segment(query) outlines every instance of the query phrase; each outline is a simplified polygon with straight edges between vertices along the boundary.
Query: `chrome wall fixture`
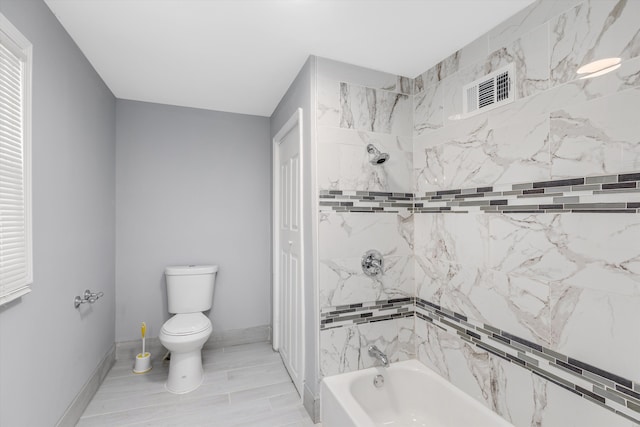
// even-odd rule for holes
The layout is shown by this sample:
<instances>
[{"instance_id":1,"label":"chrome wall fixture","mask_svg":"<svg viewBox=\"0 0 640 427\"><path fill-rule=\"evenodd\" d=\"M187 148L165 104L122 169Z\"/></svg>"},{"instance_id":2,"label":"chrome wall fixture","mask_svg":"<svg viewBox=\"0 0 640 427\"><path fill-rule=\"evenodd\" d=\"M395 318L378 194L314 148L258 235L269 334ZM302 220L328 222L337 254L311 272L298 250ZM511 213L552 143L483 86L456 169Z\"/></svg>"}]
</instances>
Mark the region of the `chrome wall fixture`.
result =
<instances>
[{"instance_id":1,"label":"chrome wall fixture","mask_svg":"<svg viewBox=\"0 0 640 427\"><path fill-rule=\"evenodd\" d=\"M367 251L363 256L361 261L361 265L364 273L368 276L376 276L383 273L383 268L384 264L382 254L378 251L374 249Z\"/></svg>"},{"instance_id":2,"label":"chrome wall fixture","mask_svg":"<svg viewBox=\"0 0 640 427\"><path fill-rule=\"evenodd\" d=\"M84 293L82 297L77 295L74 299L74 306L76 309L80 307L80 305L85 303L89 303L93 304L95 302L101 297L105 294L103 292L99 292L95 293L87 289Z\"/></svg>"},{"instance_id":3,"label":"chrome wall fixture","mask_svg":"<svg viewBox=\"0 0 640 427\"><path fill-rule=\"evenodd\" d=\"M387 153L380 152L373 144L368 144L366 148L368 153L374 156L370 159L370 163L374 165L379 165L385 163L390 157L391 156Z\"/></svg>"},{"instance_id":4,"label":"chrome wall fixture","mask_svg":"<svg viewBox=\"0 0 640 427\"><path fill-rule=\"evenodd\" d=\"M388 356L380 350L377 346L371 344L368 348L368 352L369 356L375 359L380 361L384 367L389 367L390 362Z\"/></svg>"}]
</instances>

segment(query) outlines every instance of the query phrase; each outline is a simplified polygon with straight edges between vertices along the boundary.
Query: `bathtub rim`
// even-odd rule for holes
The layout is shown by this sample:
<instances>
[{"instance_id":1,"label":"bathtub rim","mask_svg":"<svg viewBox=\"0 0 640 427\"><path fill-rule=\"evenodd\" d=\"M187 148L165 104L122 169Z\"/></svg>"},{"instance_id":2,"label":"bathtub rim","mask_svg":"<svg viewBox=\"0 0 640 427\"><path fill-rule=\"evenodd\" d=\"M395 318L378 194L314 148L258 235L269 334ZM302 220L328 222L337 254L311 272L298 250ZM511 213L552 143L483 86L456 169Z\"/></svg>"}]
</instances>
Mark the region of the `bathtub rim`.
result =
<instances>
[{"instance_id":1,"label":"bathtub rim","mask_svg":"<svg viewBox=\"0 0 640 427\"><path fill-rule=\"evenodd\" d=\"M512 423L476 399L459 388L442 376L416 359L391 363L389 369L381 366L376 366L355 371L324 377L321 382L321 397L320 408L321 421L324 426L324 419L328 392L332 395L334 403L338 405L340 411L346 415L354 426L363 427L375 426L373 421L351 393L335 393L342 387L349 389L352 382L360 378L380 374L384 375L393 370L407 370L422 373L441 386L449 389L464 402L479 411L491 414L496 418L496 427L513 427Z\"/></svg>"}]
</instances>

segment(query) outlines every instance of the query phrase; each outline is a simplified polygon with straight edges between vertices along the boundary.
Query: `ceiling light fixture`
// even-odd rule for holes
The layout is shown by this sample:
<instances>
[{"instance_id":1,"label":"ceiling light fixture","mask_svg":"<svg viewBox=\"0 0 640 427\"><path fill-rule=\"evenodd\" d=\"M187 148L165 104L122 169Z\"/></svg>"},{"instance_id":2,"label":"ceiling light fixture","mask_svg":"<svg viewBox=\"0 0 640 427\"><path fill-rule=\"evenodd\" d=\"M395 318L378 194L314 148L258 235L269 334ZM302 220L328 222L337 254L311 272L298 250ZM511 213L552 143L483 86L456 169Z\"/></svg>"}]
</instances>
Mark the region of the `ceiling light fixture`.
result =
<instances>
[{"instance_id":1,"label":"ceiling light fixture","mask_svg":"<svg viewBox=\"0 0 640 427\"><path fill-rule=\"evenodd\" d=\"M612 57L599 60L584 65L577 70L577 74L582 76L578 78L583 79L596 77L608 73L617 69L621 66L621 58L617 57Z\"/></svg>"}]
</instances>

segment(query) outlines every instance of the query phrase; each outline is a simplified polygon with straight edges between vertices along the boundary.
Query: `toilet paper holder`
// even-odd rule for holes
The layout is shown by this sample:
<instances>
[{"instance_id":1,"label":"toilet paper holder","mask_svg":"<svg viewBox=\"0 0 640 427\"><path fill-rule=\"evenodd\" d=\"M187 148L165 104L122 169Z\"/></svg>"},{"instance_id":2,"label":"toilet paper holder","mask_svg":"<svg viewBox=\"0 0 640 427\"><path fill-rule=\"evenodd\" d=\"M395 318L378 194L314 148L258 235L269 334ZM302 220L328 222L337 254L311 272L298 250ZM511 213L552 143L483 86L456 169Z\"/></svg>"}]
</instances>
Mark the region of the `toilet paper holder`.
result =
<instances>
[{"instance_id":1,"label":"toilet paper holder","mask_svg":"<svg viewBox=\"0 0 640 427\"><path fill-rule=\"evenodd\" d=\"M84 293L82 297L77 295L74 299L74 307L77 309L81 304L88 303L94 304L98 299L104 295L104 292L99 292L95 293L88 289Z\"/></svg>"}]
</instances>

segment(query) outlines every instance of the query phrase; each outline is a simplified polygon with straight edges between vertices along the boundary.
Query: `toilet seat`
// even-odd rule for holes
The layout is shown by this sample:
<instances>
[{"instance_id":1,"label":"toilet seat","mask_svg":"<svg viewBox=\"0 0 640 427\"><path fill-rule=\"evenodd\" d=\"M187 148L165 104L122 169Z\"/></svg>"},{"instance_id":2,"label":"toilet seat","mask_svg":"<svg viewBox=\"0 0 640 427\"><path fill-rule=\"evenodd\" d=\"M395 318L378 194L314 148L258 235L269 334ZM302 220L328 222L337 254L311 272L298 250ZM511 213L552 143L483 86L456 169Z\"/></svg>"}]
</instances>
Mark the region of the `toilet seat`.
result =
<instances>
[{"instance_id":1,"label":"toilet seat","mask_svg":"<svg viewBox=\"0 0 640 427\"><path fill-rule=\"evenodd\" d=\"M211 328L211 322L203 313L189 313L185 314L177 314L175 315L164 323L161 329L161 334L172 336L184 336L197 334Z\"/></svg>"}]
</instances>

